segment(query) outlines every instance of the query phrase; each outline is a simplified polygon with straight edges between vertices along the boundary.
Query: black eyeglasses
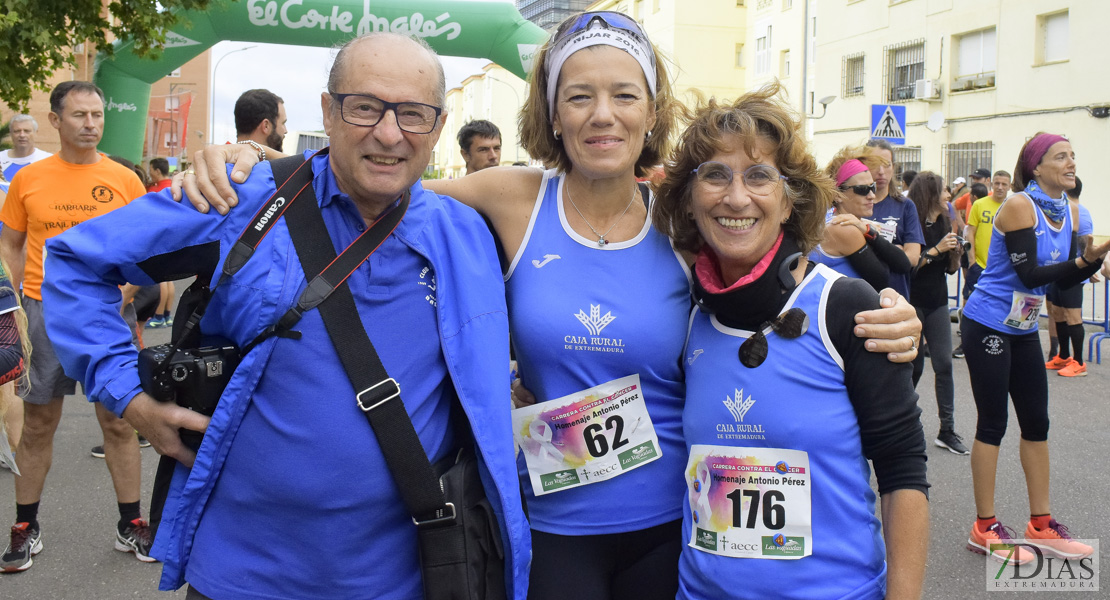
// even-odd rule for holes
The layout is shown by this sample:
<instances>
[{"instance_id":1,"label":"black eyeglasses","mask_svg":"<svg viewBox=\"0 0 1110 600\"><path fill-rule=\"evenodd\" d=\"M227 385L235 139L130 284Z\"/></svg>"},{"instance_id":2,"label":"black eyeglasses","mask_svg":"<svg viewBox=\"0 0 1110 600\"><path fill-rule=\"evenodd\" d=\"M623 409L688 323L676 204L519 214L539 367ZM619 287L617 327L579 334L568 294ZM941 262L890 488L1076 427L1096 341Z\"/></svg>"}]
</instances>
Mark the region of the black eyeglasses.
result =
<instances>
[{"instance_id":1,"label":"black eyeglasses","mask_svg":"<svg viewBox=\"0 0 1110 600\"><path fill-rule=\"evenodd\" d=\"M757 164L751 166L740 174L745 186L750 192L762 195L770 192L779 181L788 179L774 168L768 165ZM713 161L706 161L690 172L696 175L697 182L706 186L714 191L722 191L731 185L737 172L722 163Z\"/></svg>"},{"instance_id":2,"label":"black eyeglasses","mask_svg":"<svg viewBox=\"0 0 1110 600\"><path fill-rule=\"evenodd\" d=\"M340 105L341 119L350 124L363 127L372 127L377 125L388 111L393 110L399 128L403 131L418 134L427 134L433 131L442 112L443 108L416 102L389 102L371 95L361 94L344 94L329 92Z\"/></svg>"},{"instance_id":3,"label":"black eyeglasses","mask_svg":"<svg viewBox=\"0 0 1110 600\"><path fill-rule=\"evenodd\" d=\"M558 29L552 39L552 44L562 41L566 37L587 29L595 22L600 22L607 28L623 30L644 41L648 38L637 21L622 13L611 11L595 11L581 14L576 19L564 22Z\"/></svg>"},{"instance_id":4,"label":"black eyeglasses","mask_svg":"<svg viewBox=\"0 0 1110 600\"><path fill-rule=\"evenodd\" d=\"M773 320L763 323L755 333L741 344L738 351L740 363L749 368L755 368L761 365L767 357L769 349L767 339L764 333L764 329L770 328L773 332L785 339L794 339L799 337L808 330L809 322L808 316L802 309L795 307L784 312Z\"/></svg>"},{"instance_id":5,"label":"black eyeglasses","mask_svg":"<svg viewBox=\"0 0 1110 600\"><path fill-rule=\"evenodd\" d=\"M864 184L847 186L849 185L843 185L839 187L840 190L845 191L851 190L854 194L866 197L868 194L876 192L877 188L875 182L865 185Z\"/></svg>"}]
</instances>

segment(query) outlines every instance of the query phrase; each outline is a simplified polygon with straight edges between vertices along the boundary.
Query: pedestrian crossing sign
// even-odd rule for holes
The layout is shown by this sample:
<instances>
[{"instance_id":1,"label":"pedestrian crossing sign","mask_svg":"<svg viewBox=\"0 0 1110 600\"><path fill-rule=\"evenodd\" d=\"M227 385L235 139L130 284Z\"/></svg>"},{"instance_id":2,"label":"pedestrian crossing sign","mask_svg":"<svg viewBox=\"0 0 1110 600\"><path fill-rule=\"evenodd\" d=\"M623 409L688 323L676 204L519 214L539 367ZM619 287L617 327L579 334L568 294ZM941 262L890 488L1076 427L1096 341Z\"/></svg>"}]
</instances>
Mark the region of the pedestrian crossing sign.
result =
<instances>
[{"instance_id":1,"label":"pedestrian crossing sign","mask_svg":"<svg viewBox=\"0 0 1110 600\"><path fill-rule=\"evenodd\" d=\"M872 104L871 109L871 138L884 139L892 144L905 145L906 117L906 107L902 105L894 105Z\"/></svg>"}]
</instances>

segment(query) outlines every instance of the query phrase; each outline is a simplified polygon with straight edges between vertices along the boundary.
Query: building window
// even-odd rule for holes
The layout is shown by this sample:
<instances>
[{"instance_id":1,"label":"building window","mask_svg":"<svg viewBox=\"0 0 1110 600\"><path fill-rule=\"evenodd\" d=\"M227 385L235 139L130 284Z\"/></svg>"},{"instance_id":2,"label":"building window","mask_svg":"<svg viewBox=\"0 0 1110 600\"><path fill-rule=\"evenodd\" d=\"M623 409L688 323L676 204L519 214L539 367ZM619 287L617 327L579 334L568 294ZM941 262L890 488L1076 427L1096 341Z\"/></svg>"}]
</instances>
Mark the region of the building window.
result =
<instances>
[{"instance_id":1,"label":"building window","mask_svg":"<svg viewBox=\"0 0 1110 600\"><path fill-rule=\"evenodd\" d=\"M180 97L176 95L172 96L167 96L165 99L165 110L170 112L178 110L180 107Z\"/></svg>"},{"instance_id":2,"label":"building window","mask_svg":"<svg viewBox=\"0 0 1110 600\"><path fill-rule=\"evenodd\" d=\"M884 70L884 86L886 90L885 97L888 102L905 102L913 99L916 81L924 78L925 66L925 44L924 39L910 42L884 47L886 66Z\"/></svg>"},{"instance_id":3,"label":"building window","mask_svg":"<svg viewBox=\"0 0 1110 600\"><path fill-rule=\"evenodd\" d=\"M792 8L792 0L783 0L782 4L782 8L784 11L789 9Z\"/></svg>"},{"instance_id":4,"label":"building window","mask_svg":"<svg viewBox=\"0 0 1110 600\"><path fill-rule=\"evenodd\" d=\"M900 178L901 174L905 171L910 170L921 172L922 168L921 158L922 150L920 146L894 146L893 160L897 166L896 177Z\"/></svg>"},{"instance_id":5,"label":"building window","mask_svg":"<svg viewBox=\"0 0 1110 600\"><path fill-rule=\"evenodd\" d=\"M735 66L738 68L744 68L744 59L743 52L744 44L738 42L735 46Z\"/></svg>"},{"instance_id":6,"label":"building window","mask_svg":"<svg viewBox=\"0 0 1110 600\"><path fill-rule=\"evenodd\" d=\"M772 40L772 27L768 24L764 24L762 28L757 23L757 31L762 31L756 39L755 71L757 75L767 75L770 71L770 51Z\"/></svg>"},{"instance_id":7,"label":"building window","mask_svg":"<svg viewBox=\"0 0 1110 600\"><path fill-rule=\"evenodd\" d=\"M180 147L180 143L176 132L169 132L164 135L164 147L174 149Z\"/></svg>"},{"instance_id":8,"label":"building window","mask_svg":"<svg viewBox=\"0 0 1110 600\"><path fill-rule=\"evenodd\" d=\"M808 59L810 64L816 64L816 50L817 28L817 19L815 15L814 17L811 17L811 24L808 43Z\"/></svg>"},{"instance_id":9,"label":"building window","mask_svg":"<svg viewBox=\"0 0 1110 600\"><path fill-rule=\"evenodd\" d=\"M864 92L865 73L864 52L843 57L842 76L843 83L842 92L842 96L846 98L854 96L862 96Z\"/></svg>"},{"instance_id":10,"label":"building window","mask_svg":"<svg viewBox=\"0 0 1110 600\"><path fill-rule=\"evenodd\" d=\"M956 78L952 86L952 91L961 91L995 86L995 72L997 61L996 38L996 28L991 28L963 35L956 39L957 49L957 55Z\"/></svg>"},{"instance_id":11,"label":"building window","mask_svg":"<svg viewBox=\"0 0 1110 600\"><path fill-rule=\"evenodd\" d=\"M1047 15L1041 15L1037 17L1037 32L1035 64L1046 64L1068 60L1069 18L1069 12L1065 11Z\"/></svg>"},{"instance_id":12,"label":"building window","mask_svg":"<svg viewBox=\"0 0 1110 600\"><path fill-rule=\"evenodd\" d=\"M166 77L175 77L173 78L181 77L181 68L179 67L168 74Z\"/></svg>"},{"instance_id":13,"label":"building window","mask_svg":"<svg viewBox=\"0 0 1110 600\"><path fill-rule=\"evenodd\" d=\"M783 78L788 78L791 74L791 67L790 62L791 58L791 54L790 50L782 50L780 58L780 76Z\"/></svg>"},{"instance_id":14,"label":"building window","mask_svg":"<svg viewBox=\"0 0 1110 600\"><path fill-rule=\"evenodd\" d=\"M949 144L942 146L943 158L943 169L946 181L952 181L957 177L966 177L978 168L984 168L992 172L993 156L993 142L986 141L984 142L972 142Z\"/></svg>"}]
</instances>

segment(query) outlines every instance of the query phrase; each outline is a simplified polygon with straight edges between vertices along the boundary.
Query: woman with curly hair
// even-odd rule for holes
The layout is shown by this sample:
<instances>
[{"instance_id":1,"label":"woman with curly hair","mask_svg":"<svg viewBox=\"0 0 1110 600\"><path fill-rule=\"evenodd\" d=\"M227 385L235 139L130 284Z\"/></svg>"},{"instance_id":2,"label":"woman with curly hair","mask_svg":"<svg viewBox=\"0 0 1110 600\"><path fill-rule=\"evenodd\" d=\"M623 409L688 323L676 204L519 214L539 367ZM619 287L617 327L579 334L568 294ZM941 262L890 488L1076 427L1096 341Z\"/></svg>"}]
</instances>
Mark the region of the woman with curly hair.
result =
<instances>
[{"instance_id":1,"label":"woman with curly hair","mask_svg":"<svg viewBox=\"0 0 1110 600\"><path fill-rule=\"evenodd\" d=\"M696 254L694 273L695 308L686 345L686 399L682 416L687 458L678 598L702 600L749 597L802 598L917 598L922 588L929 532L924 440L909 369L868 352L852 332L855 314L878 306L878 294L864 281L845 277L804 257L821 239L827 210L837 196L835 182L819 169L807 149L800 118L777 98L780 88L774 84L729 104L710 101L696 110L694 120L682 136L652 214L657 228L671 236L677 248ZM881 502L881 521L876 516L868 460L875 470Z\"/></svg>"}]
</instances>

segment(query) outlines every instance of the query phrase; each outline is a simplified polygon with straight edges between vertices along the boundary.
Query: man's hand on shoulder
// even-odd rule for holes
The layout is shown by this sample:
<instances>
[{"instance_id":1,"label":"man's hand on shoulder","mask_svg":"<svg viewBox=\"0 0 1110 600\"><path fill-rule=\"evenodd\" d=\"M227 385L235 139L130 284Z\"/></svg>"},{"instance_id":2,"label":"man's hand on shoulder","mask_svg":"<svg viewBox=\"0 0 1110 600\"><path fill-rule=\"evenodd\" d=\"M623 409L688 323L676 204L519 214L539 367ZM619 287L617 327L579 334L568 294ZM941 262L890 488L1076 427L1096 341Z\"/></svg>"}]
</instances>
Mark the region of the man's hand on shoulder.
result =
<instances>
[{"instance_id":1,"label":"man's hand on shoulder","mask_svg":"<svg viewBox=\"0 0 1110 600\"><path fill-rule=\"evenodd\" d=\"M921 330L921 323L917 317L916 310L906 299L888 287L880 293L880 304L882 308L858 313L855 319L857 324L855 328L856 337L867 338L865 346L869 352L888 353L888 358L891 362L900 363L911 362L916 356Z\"/></svg>"},{"instance_id":2,"label":"man's hand on shoulder","mask_svg":"<svg viewBox=\"0 0 1110 600\"><path fill-rule=\"evenodd\" d=\"M195 458L195 453L181 442L178 429L183 428L200 432L206 431L210 418L172 403L159 402L145 393L141 393L133 398L123 413L123 418L151 443L160 454L172 457L191 468Z\"/></svg>"}]
</instances>

